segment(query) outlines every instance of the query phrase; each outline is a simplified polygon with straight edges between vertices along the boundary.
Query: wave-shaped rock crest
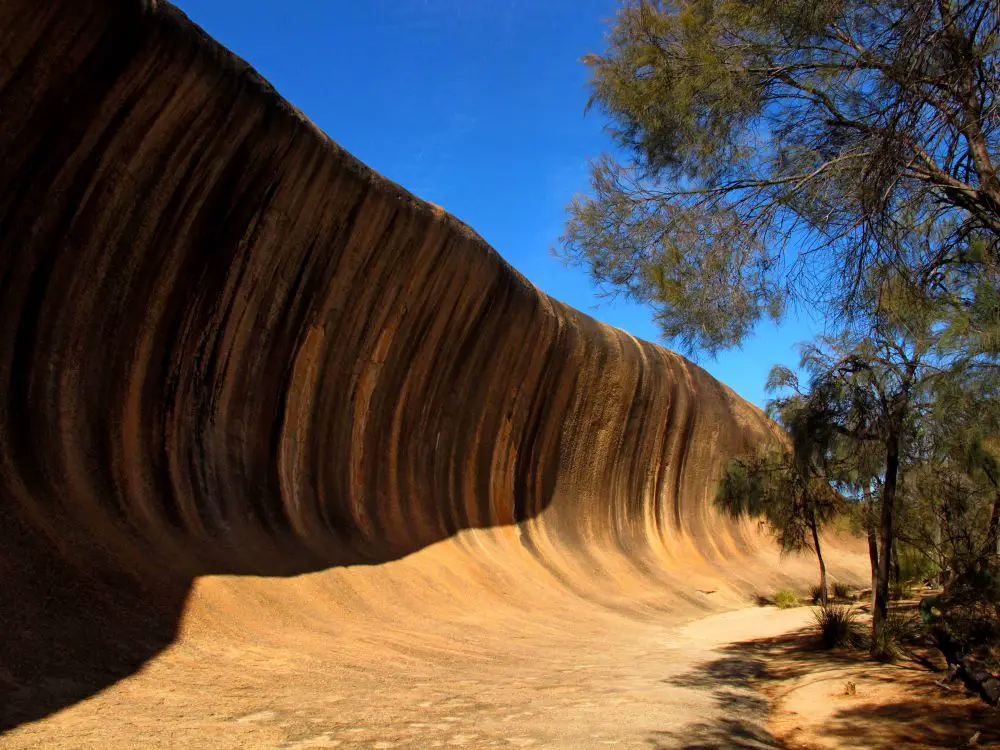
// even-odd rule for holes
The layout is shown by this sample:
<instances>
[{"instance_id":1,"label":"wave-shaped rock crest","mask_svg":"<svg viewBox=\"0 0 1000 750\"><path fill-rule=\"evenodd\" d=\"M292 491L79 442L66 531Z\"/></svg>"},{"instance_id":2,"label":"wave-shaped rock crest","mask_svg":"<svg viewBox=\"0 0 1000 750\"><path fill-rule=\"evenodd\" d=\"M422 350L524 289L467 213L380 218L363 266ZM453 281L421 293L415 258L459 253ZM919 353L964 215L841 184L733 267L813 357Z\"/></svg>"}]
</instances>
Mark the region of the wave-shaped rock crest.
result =
<instances>
[{"instance_id":1,"label":"wave-shaped rock crest","mask_svg":"<svg viewBox=\"0 0 1000 750\"><path fill-rule=\"evenodd\" d=\"M8 723L39 717L129 673L173 640L191 580L206 573L280 576L395 560L446 539L442 570L399 589L402 601L430 596L435 575L477 577L545 570L547 597L557 588L608 606L707 607L693 585L740 565L749 578L756 536L712 512L710 501L721 465L771 430L765 416L681 356L602 324L540 293L463 223L372 172L325 136L242 61L218 46L168 3L133 0L7 0L0 5L0 476L6 635L0 650L0 684L24 700L7 702ZM74 685L58 696L41 683L55 675ZM111 660L108 649L124 641L131 656ZM348 599L331 593L327 612ZM95 661L111 667L97 679Z\"/></svg>"}]
</instances>

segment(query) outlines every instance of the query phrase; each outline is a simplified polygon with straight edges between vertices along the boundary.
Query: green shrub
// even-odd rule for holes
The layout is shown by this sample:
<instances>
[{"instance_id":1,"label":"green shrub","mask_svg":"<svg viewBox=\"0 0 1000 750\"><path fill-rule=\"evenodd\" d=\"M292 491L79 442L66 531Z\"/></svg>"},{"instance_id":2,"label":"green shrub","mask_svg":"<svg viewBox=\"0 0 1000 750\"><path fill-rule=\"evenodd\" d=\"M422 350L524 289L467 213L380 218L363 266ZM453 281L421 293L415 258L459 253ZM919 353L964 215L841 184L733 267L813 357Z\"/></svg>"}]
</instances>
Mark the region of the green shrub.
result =
<instances>
[{"instance_id":1,"label":"green shrub","mask_svg":"<svg viewBox=\"0 0 1000 750\"><path fill-rule=\"evenodd\" d=\"M856 646L863 642L862 630L858 620L858 612L849 605L829 605L825 607L819 607L813 612L820 634L821 641L824 648L830 649Z\"/></svg>"},{"instance_id":2,"label":"green shrub","mask_svg":"<svg viewBox=\"0 0 1000 750\"><path fill-rule=\"evenodd\" d=\"M832 588L834 598L843 600L852 598L850 589L845 583L835 582Z\"/></svg>"},{"instance_id":3,"label":"green shrub","mask_svg":"<svg viewBox=\"0 0 1000 750\"><path fill-rule=\"evenodd\" d=\"M822 586L816 585L811 588L811 600L813 604L819 604L822 599Z\"/></svg>"},{"instance_id":4,"label":"green shrub","mask_svg":"<svg viewBox=\"0 0 1000 750\"><path fill-rule=\"evenodd\" d=\"M792 592L788 590L781 590L776 593L774 597L774 602L777 607L783 609L793 608L799 605L798 597Z\"/></svg>"},{"instance_id":5,"label":"green shrub","mask_svg":"<svg viewBox=\"0 0 1000 750\"><path fill-rule=\"evenodd\" d=\"M839 512L827 522L827 528L837 535L851 537L864 536L866 528L866 522L865 513L860 503L849 503L845 512Z\"/></svg>"}]
</instances>

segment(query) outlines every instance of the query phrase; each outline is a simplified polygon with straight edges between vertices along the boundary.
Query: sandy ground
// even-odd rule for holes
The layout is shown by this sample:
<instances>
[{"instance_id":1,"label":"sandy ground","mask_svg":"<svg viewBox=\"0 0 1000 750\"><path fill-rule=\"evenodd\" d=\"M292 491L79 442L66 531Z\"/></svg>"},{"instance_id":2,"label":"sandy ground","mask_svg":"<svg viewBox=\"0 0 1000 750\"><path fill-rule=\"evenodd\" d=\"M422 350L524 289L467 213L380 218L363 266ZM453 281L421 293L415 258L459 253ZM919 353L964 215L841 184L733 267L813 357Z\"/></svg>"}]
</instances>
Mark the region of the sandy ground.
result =
<instances>
[{"instance_id":1,"label":"sandy ground","mask_svg":"<svg viewBox=\"0 0 1000 750\"><path fill-rule=\"evenodd\" d=\"M751 556L682 538L666 549L677 559L644 562L589 547L586 555L563 558L554 552L544 561L511 538L514 529L471 530L388 564L344 567L291 577L203 576L165 613L183 612L167 633L158 633L155 611L127 629L111 627L137 606L119 598L102 607L108 643L96 642L102 626L90 627L95 659L82 659L71 627L41 634L52 658L40 664L37 678L5 692L8 715L32 715L0 738L2 748L570 747L688 747L709 728L750 726L766 733L766 702L747 681L720 685L710 671L734 641L772 638L804 626L810 613L748 607L754 593L806 585L814 576L814 560L782 557L764 544ZM840 549L835 577L850 580L868 565L866 557ZM142 657L126 673L116 668L116 653L130 649ZM58 671L60 654L68 654L86 668Z\"/></svg>"},{"instance_id":2,"label":"sandy ground","mask_svg":"<svg viewBox=\"0 0 1000 750\"><path fill-rule=\"evenodd\" d=\"M437 654L429 633L392 657L387 653L380 669L355 667L342 661L333 640L327 639L325 657L299 631L291 644L232 648L192 635L151 661L140 673L44 720L19 727L0 740L3 748L306 747L689 747L709 729L736 725L765 733L766 703L748 683L720 685L711 673L735 631L748 638L769 638L803 625L808 612L753 608L711 616L682 627L666 627L609 614L544 632L507 622L509 647L488 654L489 633L477 632L475 642L441 644Z\"/></svg>"},{"instance_id":3,"label":"sandy ground","mask_svg":"<svg viewBox=\"0 0 1000 750\"><path fill-rule=\"evenodd\" d=\"M929 748L1000 747L1000 710L986 706L979 699L966 693L960 683L941 684L943 673L930 671L928 664L942 670L945 663L936 649L910 646L895 664L880 664L870 661L863 652L826 651L819 648L811 627L774 638L760 639L727 647L729 657L759 666L754 685L769 699L771 710L768 730L776 746L795 750L885 748Z\"/></svg>"},{"instance_id":4,"label":"sandy ground","mask_svg":"<svg viewBox=\"0 0 1000 750\"><path fill-rule=\"evenodd\" d=\"M596 633L589 626L553 633L543 649L537 637L491 659L471 651L455 656L467 662L462 670L443 667L413 671L414 664L388 663L378 672L345 674L342 666L300 653L266 648L213 651L195 638L166 651L139 674L44 721L23 726L0 740L2 747L104 748L109 747L303 748L312 747L475 747L810 748L964 747L977 731L979 746L1000 746L1000 715L971 698L935 687L933 673L907 660L895 665L876 665L851 655L816 651L809 608L752 607L703 618L677 628L619 621L614 632Z\"/></svg>"},{"instance_id":5,"label":"sandy ground","mask_svg":"<svg viewBox=\"0 0 1000 750\"><path fill-rule=\"evenodd\" d=\"M233 632L191 629L136 674L41 721L23 725L0 739L4 748L156 748L461 747L794 748L962 747L977 730L980 747L1000 742L998 714L975 700L934 686L935 675L915 664L876 665L851 655L816 650L809 608L749 607L672 625L595 608L586 618L578 611L561 624L548 619L546 627L512 618L513 611L498 608L487 624L472 618L462 626L463 638L442 624L439 633L395 631L365 636L349 629L339 639L330 623L315 622L313 629L275 627L269 634L240 632L246 622L232 618ZM854 695L847 695L847 682L855 683Z\"/></svg>"},{"instance_id":6,"label":"sandy ground","mask_svg":"<svg viewBox=\"0 0 1000 750\"><path fill-rule=\"evenodd\" d=\"M328 571L289 578L210 576L199 579L185 601L183 618L169 645L124 679L109 678L104 689L82 700L68 697L59 711L0 735L0 748L384 748L467 747L780 748L959 747L979 730L981 746L994 741L997 716L975 701L933 686L934 675L912 664L885 666L813 649L811 608L748 607L748 595L732 586L742 579L765 581L769 592L811 573L811 560L745 558L722 571L699 568L693 555L685 576L640 588L635 569L614 576L595 566L591 588L568 587L563 577L541 568L531 555L512 555L507 547L491 547L481 534L469 535L393 564ZM79 693L71 678L41 680L46 695ZM34 694L22 691L10 699L30 705ZM854 696L843 695L848 680L857 684ZM459 554L461 543L477 554Z\"/></svg>"}]
</instances>

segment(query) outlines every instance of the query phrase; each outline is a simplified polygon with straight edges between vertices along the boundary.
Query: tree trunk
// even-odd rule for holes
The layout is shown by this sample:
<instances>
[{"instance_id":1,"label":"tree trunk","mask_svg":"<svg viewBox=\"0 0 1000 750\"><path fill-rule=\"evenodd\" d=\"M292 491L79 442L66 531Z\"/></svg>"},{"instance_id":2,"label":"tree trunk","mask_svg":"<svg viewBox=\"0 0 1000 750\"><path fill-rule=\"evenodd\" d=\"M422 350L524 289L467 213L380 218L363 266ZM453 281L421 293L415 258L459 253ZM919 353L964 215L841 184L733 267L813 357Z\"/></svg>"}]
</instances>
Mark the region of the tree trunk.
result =
<instances>
[{"instance_id":1,"label":"tree trunk","mask_svg":"<svg viewBox=\"0 0 1000 750\"><path fill-rule=\"evenodd\" d=\"M942 516L944 536L947 541L949 554L946 565L941 578L941 586L946 589L954 578L957 570L959 570L958 558L955 541L955 526L953 517L951 504L946 499L942 506Z\"/></svg>"},{"instance_id":2,"label":"tree trunk","mask_svg":"<svg viewBox=\"0 0 1000 750\"><path fill-rule=\"evenodd\" d=\"M873 611L875 604L875 593L877 589L878 581L878 544L875 530L873 522L867 525L868 548L871 567L871 600Z\"/></svg>"},{"instance_id":3,"label":"tree trunk","mask_svg":"<svg viewBox=\"0 0 1000 750\"><path fill-rule=\"evenodd\" d=\"M901 567L899 559L899 550L898 543L894 542L892 546L892 559L891 557L892 565L892 579L897 585L900 583L901 573Z\"/></svg>"},{"instance_id":4,"label":"tree trunk","mask_svg":"<svg viewBox=\"0 0 1000 750\"><path fill-rule=\"evenodd\" d=\"M883 487L879 529L879 556L873 613L873 631L878 631L887 619L888 609L889 580L891 556L893 544L893 512L896 493L899 464L899 447L900 437L898 428L893 427L886 440L886 466L885 479Z\"/></svg>"},{"instance_id":5,"label":"tree trunk","mask_svg":"<svg viewBox=\"0 0 1000 750\"><path fill-rule=\"evenodd\" d=\"M870 604L873 612L875 604L875 592L877 588L878 554L878 545L874 519L874 504L873 493L867 488L864 492L865 509L864 522L867 537L871 576Z\"/></svg>"},{"instance_id":6,"label":"tree trunk","mask_svg":"<svg viewBox=\"0 0 1000 750\"><path fill-rule=\"evenodd\" d=\"M933 538L933 543L938 565L937 580L938 585L943 585L946 579L945 571L947 566L947 559L944 552L942 541L943 537L942 530L942 520L939 514L935 514L934 523L932 530Z\"/></svg>"},{"instance_id":7,"label":"tree trunk","mask_svg":"<svg viewBox=\"0 0 1000 750\"><path fill-rule=\"evenodd\" d=\"M820 595L822 606L827 608L828 602L827 573L824 559L822 554L817 525L814 514L811 513L809 523L812 534L813 542L819 565L820 571Z\"/></svg>"},{"instance_id":8,"label":"tree trunk","mask_svg":"<svg viewBox=\"0 0 1000 750\"><path fill-rule=\"evenodd\" d=\"M1000 564L1000 491L996 491L994 499L992 513L988 529L986 549L987 559L987 565L991 567Z\"/></svg>"}]
</instances>

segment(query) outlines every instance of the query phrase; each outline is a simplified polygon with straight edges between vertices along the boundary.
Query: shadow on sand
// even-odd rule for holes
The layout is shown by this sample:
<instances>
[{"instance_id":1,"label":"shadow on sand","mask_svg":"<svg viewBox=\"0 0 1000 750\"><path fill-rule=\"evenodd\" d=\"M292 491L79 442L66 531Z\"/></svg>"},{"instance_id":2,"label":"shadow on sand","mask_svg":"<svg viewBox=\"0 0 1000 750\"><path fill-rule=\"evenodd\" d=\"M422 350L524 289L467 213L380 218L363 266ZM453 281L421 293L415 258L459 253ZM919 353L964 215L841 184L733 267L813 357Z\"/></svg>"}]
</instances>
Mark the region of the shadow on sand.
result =
<instances>
[{"instance_id":1,"label":"shadow on sand","mask_svg":"<svg viewBox=\"0 0 1000 750\"><path fill-rule=\"evenodd\" d=\"M768 701L754 688L770 691L805 677L821 680L832 674L842 675L845 668L863 668L865 681L905 687L906 699L880 705L864 701L839 709L815 731L822 739L843 742L845 746L880 748L905 747L953 748L968 746L970 738L978 732L978 746L1000 745L1000 713L973 698L944 692L933 684L934 677L919 653L891 665L873 665L862 652L824 651L810 628L779 637L748 641L721 648L722 656L666 683L710 692L723 718L691 724L678 730L654 732L646 741L650 747L660 749L706 750L710 748L765 749L771 750L789 747L768 730Z\"/></svg>"},{"instance_id":2,"label":"shadow on sand","mask_svg":"<svg viewBox=\"0 0 1000 750\"><path fill-rule=\"evenodd\" d=\"M54 541L60 534L45 534L23 521L0 499L0 736L23 724L36 721L90 697L137 672L176 640L191 587L198 576L216 574L286 577L349 565L380 565L402 558L473 524L403 547L369 546L360 552L346 549L321 560L310 555L282 554L280 548L247 552L247 560L256 556L257 569L241 567L238 560L232 566L199 564L193 549L188 559L176 561L190 570L183 574L163 561L157 550L149 549L149 559L134 566L123 565L91 540L86 558L69 546Z\"/></svg>"},{"instance_id":3,"label":"shadow on sand","mask_svg":"<svg viewBox=\"0 0 1000 750\"><path fill-rule=\"evenodd\" d=\"M766 662L751 651L735 650L719 659L708 662L692 671L664 681L672 686L709 692L723 718L693 723L676 730L655 731L648 739L649 746L661 750L680 748L687 750L706 750L718 748L755 749L774 749L783 747L766 729L768 706L767 700L753 689L754 684L766 671Z\"/></svg>"}]
</instances>

